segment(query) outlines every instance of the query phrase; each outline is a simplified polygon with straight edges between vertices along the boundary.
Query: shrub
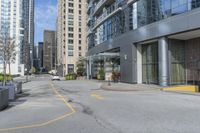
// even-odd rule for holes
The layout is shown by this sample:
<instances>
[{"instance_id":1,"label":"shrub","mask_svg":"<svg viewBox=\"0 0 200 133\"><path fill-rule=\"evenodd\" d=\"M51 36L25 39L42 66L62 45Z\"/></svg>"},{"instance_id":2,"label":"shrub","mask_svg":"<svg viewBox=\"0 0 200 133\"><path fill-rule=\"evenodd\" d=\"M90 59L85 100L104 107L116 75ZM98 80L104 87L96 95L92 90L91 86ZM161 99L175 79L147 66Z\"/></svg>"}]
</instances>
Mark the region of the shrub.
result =
<instances>
[{"instance_id":1,"label":"shrub","mask_svg":"<svg viewBox=\"0 0 200 133\"><path fill-rule=\"evenodd\" d=\"M10 81L13 80L12 76L8 74L6 74L6 78L5 76L6 81ZM3 82L4 78L4 75L2 74L0 74L0 82Z\"/></svg>"},{"instance_id":2,"label":"shrub","mask_svg":"<svg viewBox=\"0 0 200 133\"><path fill-rule=\"evenodd\" d=\"M72 74L67 74L65 77L66 80L76 80L77 76L75 73L70 73Z\"/></svg>"}]
</instances>

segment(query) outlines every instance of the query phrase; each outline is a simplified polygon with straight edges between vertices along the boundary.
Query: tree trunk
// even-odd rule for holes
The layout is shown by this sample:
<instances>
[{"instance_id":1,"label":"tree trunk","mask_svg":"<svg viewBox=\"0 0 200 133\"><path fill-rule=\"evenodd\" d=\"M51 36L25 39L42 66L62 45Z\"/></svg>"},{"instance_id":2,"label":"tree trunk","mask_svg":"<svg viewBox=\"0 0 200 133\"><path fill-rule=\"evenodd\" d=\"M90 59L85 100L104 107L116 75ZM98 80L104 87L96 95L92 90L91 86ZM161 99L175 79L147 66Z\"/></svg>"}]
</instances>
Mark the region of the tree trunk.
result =
<instances>
[{"instance_id":1,"label":"tree trunk","mask_svg":"<svg viewBox=\"0 0 200 133\"><path fill-rule=\"evenodd\" d=\"M3 82L3 86L7 85L6 84L6 62L4 60L4 69L3 73L4 75Z\"/></svg>"},{"instance_id":2,"label":"tree trunk","mask_svg":"<svg viewBox=\"0 0 200 133\"><path fill-rule=\"evenodd\" d=\"M9 62L8 66L9 64L9 75L11 75L11 63Z\"/></svg>"}]
</instances>

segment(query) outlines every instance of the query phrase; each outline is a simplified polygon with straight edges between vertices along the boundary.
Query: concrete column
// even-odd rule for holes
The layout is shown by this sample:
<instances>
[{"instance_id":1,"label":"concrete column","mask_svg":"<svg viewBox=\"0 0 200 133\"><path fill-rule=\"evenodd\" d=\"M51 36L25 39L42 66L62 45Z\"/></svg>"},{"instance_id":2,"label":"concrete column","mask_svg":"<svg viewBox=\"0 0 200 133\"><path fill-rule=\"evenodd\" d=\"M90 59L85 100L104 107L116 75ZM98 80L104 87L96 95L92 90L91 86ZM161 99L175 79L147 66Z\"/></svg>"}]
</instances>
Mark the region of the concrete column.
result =
<instances>
[{"instance_id":1,"label":"concrete column","mask_svg":"<svg viewBox=\"0 0 200 133\"><path fill-rule=\"evenodd\" d=\"M87 79L90 79L91 77L91 57L89 57L91 56L87 57Z\"/></svg>"},{"instance_id":2,"label":"concrete column","mask_svg":"<svg viewBox=\"0 0 200 133\"><path fill-rule=\"evenodd\" d=\"M167 86L168 84L169 75L168 72L168 62L169 64L168 57L168 41L167 37L163 37L159 39L158 44L158 49L159 65L159 85L163 86Z\"/></svg>"},{"instance_id":3,"label":"concrete column","mask_svg":"<svg viewBox=\"0 0 200 133\"><path fill-rule=\"evenodd\" d=\"M140 44L137 44L137 82L138 84L142 84L142 48Z\"/></svg>"}]
</instances>

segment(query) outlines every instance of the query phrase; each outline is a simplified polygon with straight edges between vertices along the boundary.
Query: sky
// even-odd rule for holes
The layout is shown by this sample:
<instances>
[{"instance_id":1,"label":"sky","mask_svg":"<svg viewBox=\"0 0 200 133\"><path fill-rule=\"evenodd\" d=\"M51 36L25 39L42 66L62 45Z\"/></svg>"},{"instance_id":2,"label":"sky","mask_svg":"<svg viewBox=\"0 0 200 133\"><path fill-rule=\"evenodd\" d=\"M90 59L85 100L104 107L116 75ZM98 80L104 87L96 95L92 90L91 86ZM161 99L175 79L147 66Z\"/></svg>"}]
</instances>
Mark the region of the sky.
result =
<instances>
[{"instance_id":1,"label":"sky","mask_svg":"<svg viewBox=\"0 0 200 133\"><path fill-rule=\"evenodd\" d=\"M37 43L43 41L43 33L44 29L55 30L56 28L56 24L57 8L57 0L35 0L35 43Z\"/></svg>"}]
</instances>

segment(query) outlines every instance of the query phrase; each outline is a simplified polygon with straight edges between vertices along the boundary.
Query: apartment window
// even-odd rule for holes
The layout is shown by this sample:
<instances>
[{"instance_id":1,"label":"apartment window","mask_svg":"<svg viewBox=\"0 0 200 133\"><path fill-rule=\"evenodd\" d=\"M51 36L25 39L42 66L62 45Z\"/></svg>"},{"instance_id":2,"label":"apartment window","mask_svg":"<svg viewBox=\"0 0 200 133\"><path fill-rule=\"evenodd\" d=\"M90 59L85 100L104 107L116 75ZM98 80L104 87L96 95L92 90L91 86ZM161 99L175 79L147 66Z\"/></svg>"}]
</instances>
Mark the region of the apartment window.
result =
<instances>
[{"instance_id":1,"label":"apartment window","mask_svg":"<svg viewBox=\"0 0 200 133\"><path fill-rule=\"evenodd\" d=\"M79 38L81 38L81 34L79 34Z\"/></svg>"},{"instance_id":2,"label":"apartment window","mask_svg":"<svg viewBox=\"0 0 200 133\"><path fill-rule=\"evenodd\" d=\"M73 38L73 34L71 32L70 34L69 32L68 37Z\"/></svg>"},{"instance_id":3,"label":"apartment window","mask_svg":"<svg viewBox=\"0 0 200 133\"><path fill-rule=\"evenodd\" d=\"M73 13L73 9L69 9L68 11L69 13Z\"/></svg>"},{"instance_id":4,"label":"apartment window","mask_svg":"<svg viewBox=\"0 0 200 133\"><path fill-rule=\"evenodd\" d=\"M68 29L69 31L73 31L74 30L73 27L69 27Z\"/></svg>"},{"instance_id":5,"label":"apartment window","mask_svg":"<svg viewBox=\"0 0 200 133\"><path fill-rule=\"evenodd\" d=\"M79 32L81 32L81 28L79 28Z\"/></svg>"},{"instance_id":6,"label":"apartment window","mask_svg":"<svg viewBox=\"0 0 200 133\"><path fill-rule=\"evenodd\" d=\"M79 15L81 15L81 10L79 10Z\"/></svg>"},{"instance_id":7,"label":"apartment window","mask_svg":"<svg viewBox=\"0 0 200 133\"><path fill-rule=\"evenodd\" d=\"M78 1L81 3L81 0Z\"/></svg>"},{"instance_id":8,"label":"apartment window","mask_svg":"<svg viewBox=\"0 0 200 133\"><path fill-rule=\"evenodd\" d=\"M74 16L72 15L68 15L68 19L71 20L75 19L74 18Z\"/></svg>"},{"instance_id":9,"label":"apartment window","mask_svg":"<svg viewBox=\"0 0 200 133\"><path fill-rule=\"evenodd\" d=\"M81 16L79 16L79 21L81 21Z\"/></svg>"},{"instance_id":10,"label":"apartment window","mask_svg":"<svg viewBox=\"0 0 200 133\"><path fill-rule=\"evenodd\" d=\"M79 40L79 44L81 44L81 40Z\"/></svg>"},{"instance_id":11,"label":"apartment window","mask_svg":"<svg viewBox=\"0 0 200 133\"><path fill-rule=\"evenodd\" d=\"M81 50L81 46L79 46L79 50Z\"/></svg>"},{"instance_id":12,"label":"apartment window","mask_svg":"<svg viewBox=\"0 0 200 133\"><path fill-rule=\"evenodd\" d=\"M68 56L74 56L74 55L73 51L68 51Z\"/></svg>"},{"instance_id":13,"label":"apartment window","mask_svg":"<svg viewBox=\"0 0 200 133\"><path fill-rule=\"evenodd\" d=\"M79 57L83 56L82 55L81 51L80 53L79 51Z\"/></svg>"},{"instance_id":14,"label":"apartment window","mask_svg":"<svg viewBox=\"0 0 200 133\"><path fill-rule=\"evenodd\" d=\"M69 44L73 44L73 40L71 39L69 39L68 42Z\"/></svg>"},{"instance_id":15,"label":"apartment window","mask_svg":"<svg viewBox=\"0 0 200 133\"><path fill-rule=\"evenodd\" d=\"M81 4L79 4L79 9L81 9Z\"/></svg>"},{"instance_id":16,"label":"apartment window","mask_svg":"<svg viewBox=\"0 0 200 133\"><path fill-rule=\"evenodd\" d=\"M74 73L74 64L68 64L68 74L73 73Z\"/></svg>"},{"instance_id":17,"label":"apartment window","mask_svg":"<svg viewBox=\"0 0 200 133\"><path fill-rule=\"evenodd\" d=\"M81 22L79 22L79 26L81 26Z\"/></svg>"},{"instance_id":18,"label":"apartment window","mask_svg":"<svg viewBox=\"0 0 200 133\"><path fill-rule=\"evenodd\" d=\"M73 24L73 21L68 21L68 25L73 26L74 22Z\"/></svg>"},{"instance_id":19,"label":"apartment window","mask_svg":"<svg viewBox=\"0 0 200 133\"><path fill-rule=\"evenodd\" d=\"M72 45L68 45L68 50L74 50L74 46Z\"/></svg>"},{"instance_id":20,"label":"apartment window","mask_svg":"<svg viewBox=\"0 0 200 133\"><path fill-rule=\"evenodd\" d=\"M74 6L73 3L69 3L68 5L69 7L73 7Z\"/></svg>"}]
</instances>

